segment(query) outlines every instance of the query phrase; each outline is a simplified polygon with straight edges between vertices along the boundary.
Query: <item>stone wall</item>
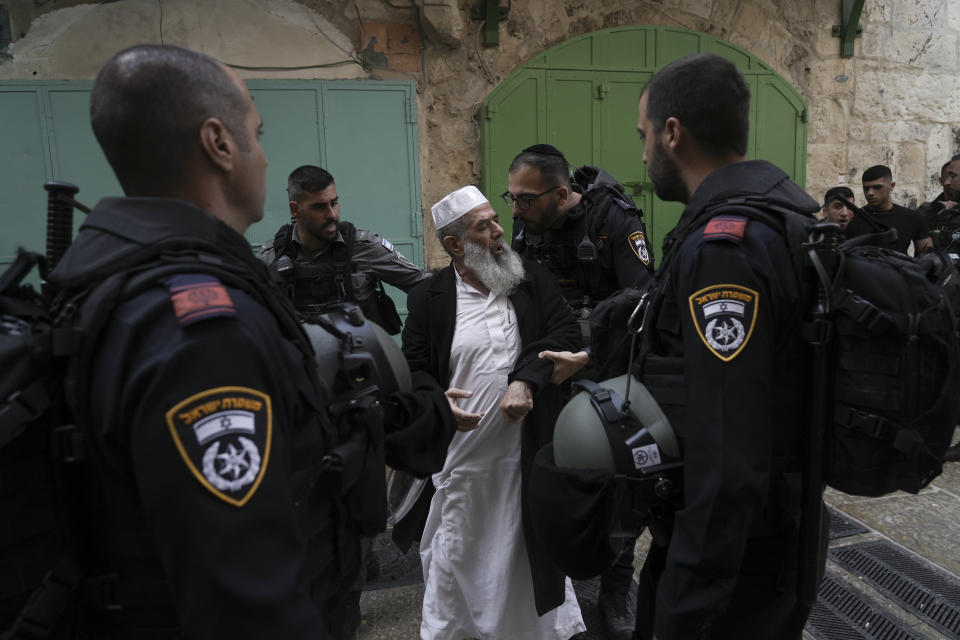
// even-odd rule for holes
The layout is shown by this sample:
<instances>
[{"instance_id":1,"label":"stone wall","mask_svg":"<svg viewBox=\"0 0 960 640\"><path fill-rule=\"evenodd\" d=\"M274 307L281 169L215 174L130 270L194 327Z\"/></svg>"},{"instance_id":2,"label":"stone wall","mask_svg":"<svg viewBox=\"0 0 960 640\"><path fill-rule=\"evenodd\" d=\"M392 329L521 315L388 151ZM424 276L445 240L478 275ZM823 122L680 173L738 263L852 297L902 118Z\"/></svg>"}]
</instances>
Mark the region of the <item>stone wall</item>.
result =
<instances>
[{"instance_id":1,"label":"stone wall","mask_svg":"<svg viewBox=\"0 0 960 640\"><path fill-rule=\"evenodd\" d=\"M223 0L213 3L179 0L126 0L85 4L71 0L0 0L9 10L13 43L0 57L0 78L43 79L92 78L100 64L117 49L138 42L167 42L198 49L230 63L247 67L239 72L247 78L414 78L418 85L420 152L426 255L431 266L446 261L434 237L428 207L453 188L481 181L482 157L479 118L480 105L493 88L533 56L576 35L624 24L672 25L701 31L729 40L765 61L800 91L809 106L807 188L818 199L829 186L845 182L856 186L863 169L878 162L892 166L897 184L895 199L911 206L940 192L936 180L940 165L960 148L960 4L953 0L867 0L854 58L840 58L840 41L830 33L840 21L841 0L516 0L499 28L500 45L486 49L481 42L482 22L472 19L471 10L480 0Z\"/></svg>"}]
</instances>

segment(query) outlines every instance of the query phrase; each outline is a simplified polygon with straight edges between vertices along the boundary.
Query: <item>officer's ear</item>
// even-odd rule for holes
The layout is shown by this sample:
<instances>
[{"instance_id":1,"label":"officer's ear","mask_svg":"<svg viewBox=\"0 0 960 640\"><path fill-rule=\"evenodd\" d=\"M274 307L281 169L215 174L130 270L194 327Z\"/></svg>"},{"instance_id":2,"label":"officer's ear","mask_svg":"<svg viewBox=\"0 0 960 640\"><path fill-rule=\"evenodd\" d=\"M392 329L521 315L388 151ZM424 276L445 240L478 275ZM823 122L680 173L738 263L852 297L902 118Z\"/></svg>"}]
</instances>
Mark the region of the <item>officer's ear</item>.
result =
<instances>
[{"instance_id":1,"label":"officer's ear","mask_svg":"<svg viewBox=\"0 0 960 640\"><path fill-rule=\"evenodd\" d=\"M222 122L216 118L209 118L200 125L199 140L202 151L213 163L222 170L228 172L233 170L237 148L233 136Z\"/></svg>"},{"instance_id":2,"label":"officer's ear","mask_svg":"<svg viewBox=\"0 0 960 640\"><path fill-rule=\"evenodd\" d=\"M562 186L557 189L558 206L562 207L565 204L570 194L570 190L568 186Z\"/></svg>"},{"instance_id":3,"label":"officer's ear","mask_svg":"<svg viewBox=\"0 0 960 640\"><path fill-rule=\"evenodd\" d=\"M675 151L677 146L681 143L683 136L683 127L679 120L675 117L668 117L661 132L663 145L673 151Z\"/></svg>"},{"instance_id":4,"label":"officer's ear","mask_svg":"<svg viewBox=\"0 0 960 640\"><path fill-rule=\"evenodd\" d=\"M299 221L300 217L300 209L299 204L295 201L290 200L289 203L289 208L292 221Z\"/></svg>"},{"instance_id":5,"label":"officer's ear","mask_svg":"<svg viewBox=\"0 0 960 640\"><path fill-rule=\"evenodd\" d=\"M464 243L458 236L452 235L448 235L443 238L442 243L444 247L452 257L461 257L464 253Z\"/></svg>"}]
</instances>

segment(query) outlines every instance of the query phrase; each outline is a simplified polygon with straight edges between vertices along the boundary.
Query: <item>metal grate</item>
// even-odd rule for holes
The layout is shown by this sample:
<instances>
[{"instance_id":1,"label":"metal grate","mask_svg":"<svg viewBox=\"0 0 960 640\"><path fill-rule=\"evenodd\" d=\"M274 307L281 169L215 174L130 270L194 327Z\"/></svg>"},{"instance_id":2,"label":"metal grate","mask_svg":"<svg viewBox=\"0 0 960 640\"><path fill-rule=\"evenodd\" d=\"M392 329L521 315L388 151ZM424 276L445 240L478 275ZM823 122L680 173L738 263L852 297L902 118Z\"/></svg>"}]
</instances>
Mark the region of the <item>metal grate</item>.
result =
<instances>
[{"instance_id":1,"label":"metal grate","mask_svg":"<svg viewBox=\"0 0 960 640\"><path fill-rule=\"evenodd\" d=\"M832 540L840 538L849 537L865 533L869 531L866 527L841 514L840 512L832 508L829 508L829 539Z\"/></svg>"},{"instance_id":2,"label":"metal grate","mask_svg":"<svg viewBox=\"0 0 960 640\"><path fill-rule=\"evenodd\" d=\"M806 631L817 640L925 640L923 636L915 635L905 624L882 611L862 595L830 574L823 578L818 596L818 600L808 618Z\"/></svg>"},{"instance_id":3,"label":"metal grate","mask_svg":"<svg viewBox=\"0 0 960 640\"><path fill-rule=\"evenodd\" d=\"M884 539L841 547L830 551L830 557L838 564L857 576L931 626L953 638L960 638L960 582L955 578L912 556Z\"/></svg>"}]
</instances>

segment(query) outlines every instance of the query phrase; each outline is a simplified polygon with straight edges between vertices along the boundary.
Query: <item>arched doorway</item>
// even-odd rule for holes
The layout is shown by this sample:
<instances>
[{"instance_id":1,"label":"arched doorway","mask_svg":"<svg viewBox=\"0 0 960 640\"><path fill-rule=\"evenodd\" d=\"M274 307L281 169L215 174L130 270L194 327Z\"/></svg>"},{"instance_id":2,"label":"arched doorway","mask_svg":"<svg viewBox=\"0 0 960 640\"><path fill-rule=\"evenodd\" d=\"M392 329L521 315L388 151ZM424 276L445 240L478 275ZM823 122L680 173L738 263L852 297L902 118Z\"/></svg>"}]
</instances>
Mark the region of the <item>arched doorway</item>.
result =
<instances>
[{"instance_id":1,"label":"arched doorway","mask_svg":"<svg viewBox=\"0 0 960 640\"><path fill-rule=\"evenodd\" d=\"M483 104L484 186L506 229L512 227L511 212L496 195L506 190L508 164L522 148L542 141L560 147L574 166L585 164L602 166L624 184L644 211L654 247L659 249L664 235L674 226L683 208L677 203L665 203L656 198L641 160L642 146L636 131L637 103L642 87L653 72L688 53L713 52L734 62L745 76L752 92L749 158L772 161L801 185L805 183L806 133L807 108L799 93L765 63L737 46L708 34L679 28L658 26L624 26L593 32L568 40L531 59L491 92Z\"/></svg>"}]
</instances>

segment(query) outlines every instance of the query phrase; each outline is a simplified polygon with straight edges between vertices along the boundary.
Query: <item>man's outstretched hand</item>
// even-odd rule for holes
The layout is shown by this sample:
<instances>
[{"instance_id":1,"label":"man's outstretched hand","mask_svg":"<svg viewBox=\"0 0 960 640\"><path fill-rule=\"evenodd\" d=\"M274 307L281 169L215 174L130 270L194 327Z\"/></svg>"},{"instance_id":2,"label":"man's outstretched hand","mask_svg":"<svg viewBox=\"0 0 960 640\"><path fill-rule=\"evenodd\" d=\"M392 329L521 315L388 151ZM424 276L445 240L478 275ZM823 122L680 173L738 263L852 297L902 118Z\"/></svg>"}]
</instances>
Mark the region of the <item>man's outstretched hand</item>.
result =
<instances>
[{"instance_id":1,"label":"man's outstretched hand","mask_svg":"<svg viewBox=\"0 0 960 640\"><path fill-rule=\"evenodd\" d=\"M539 355L540 358L549 359L554 363L554 369L551 378L551 382L555 384L560 384L585 366L589 360L589 356L586 351L582 351L574 353L569 351L556 352L554 351L542 351Z\"/></svg>"},{"instance_id":2,"label":"man's outstretched hand","mask_svg":"<svg viewBox=\"0 0 960 640\"><path fill-rule=\"evenodd\" d=\"M465 390L451 387L444 392L450 405L452 412L457 423L457 430L463 432L470 431L476 428L484 414L469 413L459 408L457 404L457 400L471 397L473 395L472 391Z\"/></svg>"}]
</instances>

